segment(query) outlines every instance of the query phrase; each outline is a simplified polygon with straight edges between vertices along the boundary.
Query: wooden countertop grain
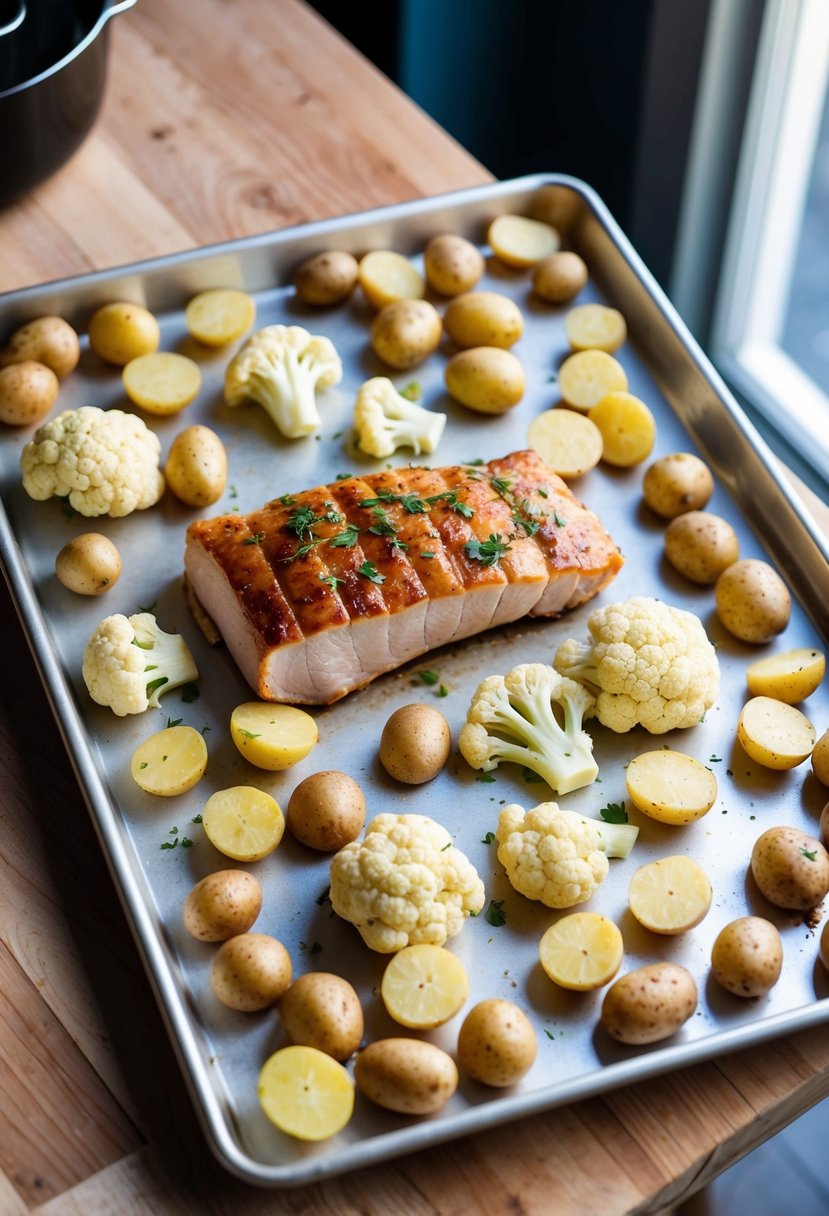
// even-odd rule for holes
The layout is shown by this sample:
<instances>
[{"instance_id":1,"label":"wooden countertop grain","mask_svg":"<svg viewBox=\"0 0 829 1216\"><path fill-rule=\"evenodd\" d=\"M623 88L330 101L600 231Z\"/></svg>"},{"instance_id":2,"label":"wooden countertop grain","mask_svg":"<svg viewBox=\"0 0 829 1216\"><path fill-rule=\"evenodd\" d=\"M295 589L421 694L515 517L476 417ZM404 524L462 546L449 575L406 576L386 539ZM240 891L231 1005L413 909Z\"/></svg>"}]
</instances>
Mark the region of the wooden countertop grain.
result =
<instances>
[{"instance_id":1,"label":"wooden countertop grain","mask_svg":"<svg viewBox=\"0 0 829 1216\"><path fill-rule=\"evenodd\" d=\"M290 1213L441 1216L480 1212L490 1216L614 1216L665 1211L829 1092L829 1027L810 1031L298 1191L263 1193L237 1181L214 1162L206 1146L9 596L1 590L0 611L4 649L0 731L0 1213L66 1216ZM145 0L112 23L109 85L99 123L82 149L52 180L0 215L0 287L3 291L290 224L486 182L486 171L299 0Z\"/></svg>"}]
</instances>

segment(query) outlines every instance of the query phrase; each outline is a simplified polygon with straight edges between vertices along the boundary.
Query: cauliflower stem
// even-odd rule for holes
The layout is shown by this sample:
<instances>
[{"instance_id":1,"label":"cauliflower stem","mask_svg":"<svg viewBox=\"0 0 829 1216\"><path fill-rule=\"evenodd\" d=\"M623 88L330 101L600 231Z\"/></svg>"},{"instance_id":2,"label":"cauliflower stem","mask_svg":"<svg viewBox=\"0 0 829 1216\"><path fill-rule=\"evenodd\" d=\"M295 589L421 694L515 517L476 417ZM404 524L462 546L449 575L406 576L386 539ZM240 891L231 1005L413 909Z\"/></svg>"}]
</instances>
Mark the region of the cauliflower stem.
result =
<instances>
[{"instance_id":1,"label":"cauliflower stem","mask_svg":"<svg viewBox=\"0 0 829 1216\"><path fill-rule=\"evenodd\" d=\"M236 406L247 400L255 401L265 409L283 436L293 439L312 434L319 429L321 422L314 391L340 383L342 372L341 360L329 338L312 335L300 326L271 325L252 335L229 364L225 376L225 399L229 405Z\"/></svg>"},{"instance_id":2,"label":"cauliflower stem","mask_svg":"<svg viewBox=\"0 0 829 1216\"><path fill-rule=\"evenodd\" d=\"M504 760L527 768L542 778L554 792L561 794L592 784L599 772L592 751L592 740L582 727L583 718L592 710L595 698L581 685L562 676L551 667L538 663L518 665L504 676L490 676L481 683L475 693L459 741L461 753L473 768L489 772Z\"/></svg>"},{"instance_id":3,"label":"cauliflower stem","mask_svg":"<svg viewBox=\"0 0 829 1216\"><path fill-rule=\"evenodd\" d=\"M375 377L365 382L360 388L355 405L354 418L357 441L362 451L377 458L384 458L394 453L398 448L411 447L415 454L429 454L435 451L443 433L447 418L445 414L428 411L404 398L387 377Z\"/></svg>"}]
</instances>

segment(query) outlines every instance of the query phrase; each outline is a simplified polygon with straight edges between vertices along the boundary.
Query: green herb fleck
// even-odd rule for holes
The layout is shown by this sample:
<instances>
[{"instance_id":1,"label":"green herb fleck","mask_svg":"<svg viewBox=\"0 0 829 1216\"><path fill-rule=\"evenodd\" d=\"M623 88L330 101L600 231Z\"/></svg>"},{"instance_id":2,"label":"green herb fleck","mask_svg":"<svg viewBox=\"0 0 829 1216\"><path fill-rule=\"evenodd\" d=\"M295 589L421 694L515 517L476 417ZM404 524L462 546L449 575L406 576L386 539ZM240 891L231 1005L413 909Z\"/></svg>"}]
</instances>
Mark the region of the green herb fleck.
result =
<instances>
[{"instance_id":1,"label":"green herb fleck","mask_svg":"<svg viewBox=\"0 0 829 1216\"><path fill-rule=\"evenodd\" d=\"M181 718L175 719L168 717L166 725L166 730L177 726L184 720Z\"/></svg>"},{"instance_id":2,"label":"green herb fleck","mask_svg":"<svg viewBox=\"0 0 829 1216\"><path fill-rule=\"evenodd\" d=\"M608 805L600 810L599 814L604 821L610 824L622 824L628 822L628 816L624 800L620 803L608 803Z\"/></svg>"},{"instance_id":3,"label":"green herb fleck","mask_svg":"<svg viewBox=\"0 0 829 1216\"><path fill-rule=\"evenodd\" d=\"M157 601L153 601L150 605L138 605L138 612L143 613L154 613L157 606Z\"/></svg>"},{"instance_id":4,"label":"green herb fleck","mask_svg":"<svg viewBox=\"0 0 829 1216\"><path fill-rule=\"evenodd\" d=\"M194 702L200 698L200 691L198 686L192 683L188 683L183 686L181 690L181 698L183 702L189 704Z\"/></svg>"},{"instance_id":5,"label":"green herb fleck","mask_svg":"<svg viewBox=\"0 0 829 1216\"><path fill-rule=\"evenodd\" d=\"M556 526L561 527L566 527L566 519L560 515L558 511L554 511L553 516Z\"/></svg>"},{"instance_id":6,"label":"green herb fleck","mask_svg":"<svg viewBox=\"0 0 829 1216\"><path fill-rule=\"evenodd\" d=\"M281 505L286 506L291 506L295 504L296 500L294 497L289 494L286 494L281 496L278 500Z\"/></svg>"},{"instance_id":7,"label":"green herb fleck","mask_svg":"<svg viewBox=\"0 0 829 1216\"><path fill-rule=\"evenodd\" d=\"M200 732L202 736L204 736L213 729L207 724L204 724Z\"/></svg>"},{"instance_id":8,"label":"green herb fleck","mask_svg":"<svg viewBox=\"0 0 829 1216\"><path fill-rule=\"evenodd\" d=\"M483 783L495 783L496 778L489 773L485 772L477 774L476 780Z\"/></svg>"},{"instance_id":9,"label":"green herb fleck","mask_svg":"<svg viewBox=\"0 0 829 1216\"><path fill-rule=\"evenodd\" d=\"M346 581L331 574L328 575L318 574L318 580L327 585L331 590L336 591L338 585L342 584Z\"/></svg>"},{"instance_id":10,"label":"green herb fleck","mask_svg":"<svg viewBox=\"0 0 829 1216\"><path fill-rule=\"evenodd\" d=\"M805 847L801 847L799 851L806 858L810 861L815 862L817 855L817 850L809 851Z\"/></svg>"},{"instance_id":11,"label":"green herb fleck","mask_svg":"<svg viewBox=\"0 0 829 1216\"><path fill-rule=\"evenodd\" d=\"M416 402L421 398L422 390L420 383L416 381L412 381L403 388L399 390L399 394L405 399L412 402Z\"/></svg>"},{"instance_id":12,"label":"green herb fleck","mask_svg":"<svg viewBox=\"0 0 829 1216\"><path fill-rule=\"evenodd\" d=\"M483 542L474 537L464 545L464 551L470 559L478 561L483 565L488 567L493 565L508 552L510 545L504 542L500 534L491 534Z\"/></svg>"},{"instance_id":13,"label":"green herb fleck","mask_svg":"<svg viewBox=\"0 0 829 1216\"><path fill-rule=\"evenodd\" d=\"M175 839L171 841L165 841L161 843L160 847L162 850L166 850L175 849L178 844L178 839Z\"/></svg>"},{"instance_id":14,"label":"green herb fleck","mask_svg":"<svg viewBox=\"0 0 829 1216\"><path fill-rule=\"evenodd\" d=\"M709 763L718 763L722 761L722 758L714 755L709 756Z\"/></svg>"},{"instance_id":15,"label":"green herb fleck","mask_svg":"<svg viewBox=\"0 0 829 1216\"><path fill-rule=\"evenodd\" d=\"M245 729L242 729L241 732L245 737L252 740L256 738L261 737L261 733L255 733Z\"/></svg>"},{"instance_id":16,"label":"green herb fleck","mask_svg":"<svg viewBox=\"0 0 829 1216\"><path fill-rule=\"evenodd\" d=\"M367 560L362 563L358 569L358 573L372 583L380 585L384 583L386 579L385 575L380 573L373 562Z\"/></svg>"},{"instance_id":17,"label":"green herb fleck","mask_svg":"<svg viewBox=\"0 0 829 1216\"><path fill-rule=\"evenodd\" d=\"M548 1028L544 1028L545 1035L551 1040L555 1040L555 1035Z\"/></svg>"},{"instance_id":18,"label":"green herb fleck","mask_svg":"<svg viewBox=\"0 0 829 1216\"><path fill-rule=\"evenodd\" d=\"M447 851L452 845L452 841L450 840L442 847L440 851Z\"/></svg>"},{"instance_id":19,"label":"green herb fleck","mask_svg":"<svg viewBox=\"0 0 829 1216\"><path fill-rule=\"evenodd\" d=\"M337 482L349 479L354 475L349 472L338 472L335 479Z\"/></svg>"},{"instance_id":20,"label":"green herb fleck","mask_svg":"<svg viewBox=\"0 0 829 1216\"><path fill-rule=\"evenodd\" d=\"M190 822L196 824L201 824L203 820L202 813L198 813L191 818Z\"/></svg>"},{"instance_id":21,"label":"green herb fleck","mask_svg":"<svg viewBox=\"0 0 829 1216\"><path fill-rule=\"evenodd\" d=\"M434 559L435 555L434 551L425 551L420 553L420 557L426 560L430 560Z\"/></svg>"},{"instance_id":22,"label":"green herb fleck","mask_svg":"<svg viewBox=\"0 0 829 1216\"><path fill-rule=\"evenodd\" d=\"M472 467L479 467L484 464L484 460L481 458L475 458L464 462L463 461L464 465Z\"/></svg>"},{"instance_id":23,"label":"green herb fleck","mask_svg":"<svg viewBox=\"0 0 829 1216\"><path fill-rule=\"evenodd\" d=\"M188 848L192 847L193 843L192 839L186 836L181 838L181 846L184 848Z\"/></svg>"},{"instance_id":24,"label":"green herb fleck","mask_svg":"<svg viewBox=\"0 0 829 1216\"><path fill-rule=\"evenodd\" d=\"M331 537L328 542L333 547L355 547L359 536L359 528L353 524L348 524L344 530Z\"/></svg>"},{"instance_id":25,"label":"green herb fleck","mask_svg":"<svg viewBox=\"0 0 829 1216\"><path fill-rule=\"evenodd\" d=\"M301 539L307 534L312 535L311 529L320 519L312 508L305 506L299 506L285 522L285 527L291 530Z\"/></svg>"},{"instance_id":26,"label":"green herb fleck","mask_svg":"<svg viewBox=\"0 0 829 1216\"><path fill-rule=\"evenodd\" d=\"M495 838L495 833L489 830L485 835L481 842L488 845L494 842Z\"/></svg>"},{"instance_id":27,"label":"green herb fleck","mask_svg":"<svg viewBox=\"0 0 829 1216\"><path fill-rule=\"evenodd\" d=\"M420 679L424 684L431 685L437 684L440 679L439 673L430 669L420 670L418 674Z\"/></svg>"},{"instance_id":28,"label":"green herb fleck","mask_svg":"<svg viewBox=\"0 0 829 1216\"><path fill-rule=\"evenodd\" d=\"M504 900L497 901L491 900L485 912L485 917L488 923L495 927L503 926L506 922L506 914L504 910Z\"/></svg>"},{"instance_id":29,"label":"green herb fleck","mask_svg":"<svg viewBox=\"0 0 829 1216\"><path fill-rule=\"evenodd\" d=\"M148 762L144 761L142 761L139 766L142 771L148 767Z\"/></svg>"},{"instance_id":30,"label":"green herb fleck","mask_svg":"<svg viewBox=\"0 0 829 1216\"><path fill-rule=\"evenodd\" d=\"M445 684L441 683L438 690L438 696L443 698L449 695L449 689Z\"/></svg>"},{"instance_id":31,"label":"green herb fleck","mask_svg":"<svg viewBox=\"0 0 829 1216\"><path fill-rule=\"evenodd\" d=\"M261 544L265 537L265 532L254 532L250 537L245 538L242 543L247 546L257 545Z\"/></svg>"},{"instance_id":32,"label":"green herb fleck","mask_svg":"<svg viewBox=\"0 0 829 1216\"><path fill-rule=\"evenodd\" d=\"M338 430L337 432L333 433L331 437L333 441L339 440L342 436L343 432Z\"/></svg>"},{"instance_id":33,"label":"green herb fleck","mask_svg":"<svg viewBox=\"0 0 829 1216\"><path fill-rule=\"evenodd\" d=\"M526 767L522 767L522 773L523 779L529 784L540 783L544 780L539 775L532 770Z\"/></svg>"},{"instance_id":34,"label":"green herb fleck","mask_svg":"<svg viewBox=\"0 0 829 1216\"><path fill-rule=\"evenodd\" d=\"M164 685L169 682L169 677L163 676L148 682L146 686L146 694L148 698L152 696L152 693Z\"/></svg>"},{"instance_id":35,"label":"green herb fleck","mask_svg":"<svg viewBox=\"0 0 829 1216\"><path fill-rule=\"evenodd\" d=\"M545 499L545 500L549 498L549 494L547 490L543 487L538 487L537 491L540 496Z\"/></svg>"}]
</instances>

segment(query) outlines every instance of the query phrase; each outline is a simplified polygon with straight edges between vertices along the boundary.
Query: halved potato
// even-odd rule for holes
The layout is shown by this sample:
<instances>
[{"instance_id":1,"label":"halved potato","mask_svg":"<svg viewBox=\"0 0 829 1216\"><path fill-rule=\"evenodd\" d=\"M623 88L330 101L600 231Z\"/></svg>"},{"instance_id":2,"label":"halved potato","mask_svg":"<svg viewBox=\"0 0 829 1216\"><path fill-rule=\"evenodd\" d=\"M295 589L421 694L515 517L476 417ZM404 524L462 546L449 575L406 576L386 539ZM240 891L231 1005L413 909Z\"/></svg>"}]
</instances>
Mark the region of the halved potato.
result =
<instances>
[{"instance_id":1,"label":"halved potato","mask_svg":"<svg viewBox=\"0 0 829 1216\"><path fill-rule=\"evenodd\" d=\"M692 822L706 814L712 808L717 796L717 782L713 772L694 758L678 751L660 749L643 753L631 760L626 771L626 786L628 795L637 808L652 819L672 825L680 825Z\"/></svg>"},{"instance_id":2,"label":"halved potato","mask_svg":"<svg viewBox=\"0 0 829 1216\"><path fill-rule=\"evenodd\" d=\"M226 345L238 339L252 327L256 314L256 304L250 295L238 289L217 288L201 292L190 300L185 311L185 322L191 335L204 345L218 347Z\"/></svg>"},{"instance_id":3,"label":"halved potato","mask_svg":"<svg viewBox=\"0 0 829 1216\"><path fill-rule=\"evenodd\" d=\"M488 242L495 256L506 265L517 268L528 268L558 250L560 242L558 231L553 227L540 221L517 215L500 215L490 225L488 231Z\"/></svg>"},{"instance_id":4,"label":"halved potato","mask_svg":"<svg viewBox=\"0 0 829 1216\"><path fill-rule=\"evenodd\" d=\"M554 471L565 480L580 477L598 464L603 452L603 439L599 428L585 415L558 406L537 416L531 422L528 435L529 444Z\"/></svg>"},{"instance_id":5,"label":"halved potato","mask_svg":"<svg viewBox=\"0 0 829 1216\"><path fill-rule=\"evenodd\" d=\"M801 648L768 656L753 663L746 670L748 690L754 695L765 696L793 705L806 699L817 689L825 673L825 656L821 651L811 648Z\"/></svg>"},{"instance_id":6,"label":"halved potato","mask_svg":"<svg viewBox=\"0 0 829 1216\"><path fill-rule=\"evenodd\" d=\"M626 321L617 309L594 303L577 306L569 312L565 320L565 330L568 342L573 350L599 349L611 354L623 344L627 336Z\"/></svg>"},{"instance_id":7,"label":"halved potato","mask_svg":"<svg viewBox=\"0 0 829 1216\"><path fill-rule=\"evenodd\" d=\"M230 728L233 741L243 756L257 767L271 771L282 771L306 757L318 741L318 730L315 720L304 711L290 706L259 702L248 702L236 707L231 716Z\"/></svg>"},{"instance_id":8,"label":"halved potato","mask_svg":"<svg viewBox=\"0 0 829 1216\"><path fill-rule=\"evenodd\" d=\"M173 352L152 352L133 359L123 368L122 381L126 395L134 404L154 415L167 416L180 412L195 399L201 386L201 375L198 365L189 357Z\"/></svg>"},{"instance_id":9,"label":"halved potato","mask_svg":"<svg viewBox=\"0 0 829 1216\"><path fill-rule=\"evenodd\" d=\"M389 304L405 299L422 299L425 288L424 279L408 259L393 251L377 250L364 255L359 264L359 282L369 303L378 310Z\"/></svg>"},{"instance_id":10,"label":"halved potato","mask_svg":"<svg viewBox=\"0 0 829 1216\"><path fill-rule=\"evenodd\" d=\"M646 928L661 935L675 936L685 932L700 923L709 910L712 898L712 886L704 870L693 858L683 855L674 855L641 866L632 876L629 888L629 907L632 914Z\"/></svg>"},{"instance_id":11,"label":"halved potato","mask_svg":"<svg viewBox=\"0 0 829 1216\"><path fill-rule=\"evenodd\" d=\"M602 460L617 467L629 468L647 458L653 449L656 435L656 425L654 417L647 405L634 395L627 392L612 392L601 399L588 413L588 417L601 431L603 442Z\"/></svg>"},{"instance_id":12,"label":"halved potato","mask_svg":"<svg viewBox=\"0 0 829 1216\"><path fill-rule=\"evenodd\" d=\"M764 696L757 696L748 701L741 712L738 722L737 737L744 750L756 762L772 770L783 771L796 767L809 757L815 745L816 733L813 725L802 712L785 702Z\"/></svg>"},{"instance_id":13,"label":"halved potato","mask_svg":"<svg viewBox=\"0 0 829 1216\"><path fill-rule=\"evenodd\" d=\"M613 356L604 351L591 349L577 352L565 359L558 370L558 386L562 398L567 405L579 410L589 410L609 393L627 391L628 381L624 368Z\"/></svg>"},{"instance_id":14,"label":"halved potato","mask_svg":"<svg viewBox=\"0 0 829 1216\"><path fill-rule=\"evenodd\" d=\"M577 912L566 915L549 927L542 937L539 946L539 957L542 968L552 981L562 987L576 991L588 991L601 987L614 978L621 965L624 951L622 934L614 922L597 912Z\"/></svg>"}]
</instances>

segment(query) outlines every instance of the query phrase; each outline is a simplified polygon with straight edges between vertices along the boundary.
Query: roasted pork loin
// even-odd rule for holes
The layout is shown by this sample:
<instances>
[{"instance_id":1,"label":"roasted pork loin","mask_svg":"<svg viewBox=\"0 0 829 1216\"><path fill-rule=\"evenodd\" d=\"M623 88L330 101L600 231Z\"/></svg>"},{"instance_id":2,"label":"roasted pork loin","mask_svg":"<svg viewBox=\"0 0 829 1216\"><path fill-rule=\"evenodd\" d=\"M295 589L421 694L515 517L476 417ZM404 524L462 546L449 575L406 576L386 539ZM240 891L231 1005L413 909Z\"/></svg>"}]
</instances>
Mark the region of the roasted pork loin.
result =
<instances>
[{"instance_id":1,"label":"roasted pork loin","mask_svg":"<svg viewBox=\"0 0 829 1216\"><path fill-rule=\"evenodd\" d=\"M191 589L219 630L241 670L260 697L276 702L328 704L425 652L526 616L555 616L591 598L612 581L622 565L621 553L598 519L532 451L522 451L484 465L430 469L411 467L357 476L277 499L247 516L232 514L195 522L188 530L184 569Z\"/></svg>"}]
</instances>

